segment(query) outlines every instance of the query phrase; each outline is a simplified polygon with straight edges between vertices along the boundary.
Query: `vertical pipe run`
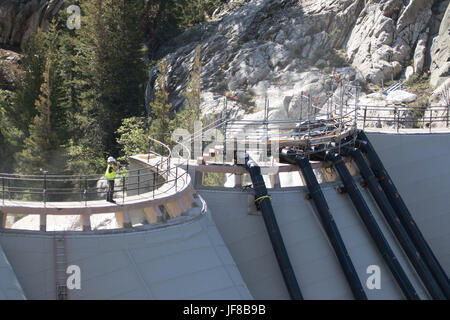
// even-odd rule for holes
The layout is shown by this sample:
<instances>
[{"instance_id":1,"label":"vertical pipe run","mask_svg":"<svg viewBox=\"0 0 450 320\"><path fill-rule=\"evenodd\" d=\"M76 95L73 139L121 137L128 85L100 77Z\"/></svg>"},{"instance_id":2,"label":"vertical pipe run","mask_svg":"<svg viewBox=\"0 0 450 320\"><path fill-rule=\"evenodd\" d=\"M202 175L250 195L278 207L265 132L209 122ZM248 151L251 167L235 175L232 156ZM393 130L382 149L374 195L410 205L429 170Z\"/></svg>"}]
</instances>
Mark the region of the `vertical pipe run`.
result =
<instances>
[{"instance_id":1,"label":"vertical pipe run","mask_svg":"<svg viewBox=\"0 0 450 320\"><path fill-rule=\"evenodd\" d=\"M431 272L414 245L400 221L397 215L389 203L389 201L383 191L372 171L366 162L360 150L351 148L347 149L355 162L362 176L377 204L381 210L391 229L395 235L421 279L433 298L437 299L442 297L442 292L438 285L433 277Z\"/></svg>"},{"instance_id":2,"label":"vertical pipe run","mask_svg":"<svg viewBox=\"0 0 450 320\"><path fill-rule=\"evenodd\" d=\"M250 174L253 185L253 189L255 190L255 203L260 207L267 231L270 238L285 284L292 300L304 300L294 272L277 223L272 206L261 172L260 167L252 160L247 157L245 159L245 166Z\"/></svg>"},{"instance_id":3,"label":"vertical pipe run","mask_svg":"<svg viewBox=\"0 0 450 320\"><path fill-rule=\"evenodd\" d=\"M367 300L367 297L364 291L359 278L338 229L315 175L308 159L298 155L295 159L296 164L298 165L307 184L308 190L320 216L322 224L335 252L355 299L360 300Z\"/></svg>"},{"instance_id":4,"label":"vertical pipe run","mask_svg":"<svg viewBox=\"0 0 450 320\"><path fill-rule=\"evenodd\" d=\"M425 261L445 295L447 299L450 299L450 287L448 278L418 227L389 175L365 133L361 130L357 136L365 143L361 143L362 150L366 153L367 158L374 173L389 201L392 207L395 211L400 219L400 220L422 257Z\"/></svg>"},{"instance_id":5,"label":"vertical pipe run","mask_svg":"<svg viewBox=\"0 0 450 320\"><path fill-rule=\"evenodd\" d=\"M358 213L375 243L377 247L390 269L399 286L408 300L417 300L418 296L415 290L393 252L378 225L373 215L367 205L354 180L347 168L341 156L330 152L325 155L325 160L328 160L332 162L344 185L346 191L349 195Z\"/></svg>"}]
</instances>

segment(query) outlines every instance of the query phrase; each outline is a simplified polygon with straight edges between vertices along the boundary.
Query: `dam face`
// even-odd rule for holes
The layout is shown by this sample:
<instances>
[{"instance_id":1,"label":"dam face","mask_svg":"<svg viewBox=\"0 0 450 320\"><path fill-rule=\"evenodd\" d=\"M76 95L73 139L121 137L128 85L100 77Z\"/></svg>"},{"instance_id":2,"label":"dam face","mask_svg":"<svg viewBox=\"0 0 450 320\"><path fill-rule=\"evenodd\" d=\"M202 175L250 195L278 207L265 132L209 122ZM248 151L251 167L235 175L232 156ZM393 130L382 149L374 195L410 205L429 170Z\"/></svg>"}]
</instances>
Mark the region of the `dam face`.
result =
<instances>
[{"instance_id":1,"label":"dam face","mask_svg":"<svg viewBox=\"0 0 450 320\"><path fill-rule=\"evenodd\" d=\"M371 133L369 137L419 227L447 274L450 273L450 169L448 160L450 155L450 134L393 134ZM306 299L352 299L351 293L311 202L304 197L308 192L306 187L269 189L275 213L297 278ZM238 191L218 190L204 188L198 191L208 203L219 230L253 296L258 299L285 299L289 298L261 217L252 204L253 196L251 192L246 194ZM322 183L322 189L331 211L369 299L403 299L402 294L351 203L346 195L339 194L336 190L340 183ZM359 188L384 234L421 299L429 298L424 287L392 233L370 194L367 190ZM381 289L369 290L365 285L368 278L367 267L372 265L379 266L381 271Z\"/></svg>"},{"instance_id":2,"label":"dam face","mask_svg":"<svg viewBox=\"0 0 450 320\"><path fill-rule=\"evenodd\" d=\"M119 229L113 232L66 232L67 264L79 266L81 271L81 290L69 290L69 299L290 299L274 253L261 212L256 209L253 190L239 187L229 188L194 185L195 190L204 200L204 209L201 214L179 215L170 220L157 222L132 229ZM368 133L369 138L423 234L447 274L450 268L450 134L394 134ZM305 299L353 299L352 293L312 201L305 198L309 192L305 186L286 187L282 185L268 190L280 231L296 277ZM54 240L51 232L4 230L0 232L0 298L55 299ZM322 190L368 299L404 299L403 294L357 213L347 194L341 194L336 191L342 184L338 181L321 183ZM352 175L383 233L420 298L425 299L431 298L392 232L369 192L359 184L362 180L356 169ZM380 267L381 289L369 289L366 284L369 277L368 266ZM300 178L296 171L295 175L295 180Z\"/></svg>"},{"instance_id":3,"label":"dam face","mask_svg":"<svg viewBox=\"0 0 450 320\"><path fill-rule=\"evenodd\" d=\"M450 161L450 134L446 133L438 134L379 134L370 134L369 136L390 175L395 183L420 229L435 253L445 271L450 274Z\"/></svg>"},{"instance_id":4,"label":"dam face","mask_svg":"<svg viewBox=\"0 0 450 320\"><path fill-rule=\"evenodd\" d=\"M75 233L66 235L68 264L80 266L81 288L77 290L69 290L69 299L248 299L252 298L216 228L208 213L192 220L179 223L173 221L171 226L128 233L77 236ZM55 299L53 255L53 235L43 235L8 232L2 234L0 239L3 248L10 261L28 299Z\"/></svg>"}]
</instances>

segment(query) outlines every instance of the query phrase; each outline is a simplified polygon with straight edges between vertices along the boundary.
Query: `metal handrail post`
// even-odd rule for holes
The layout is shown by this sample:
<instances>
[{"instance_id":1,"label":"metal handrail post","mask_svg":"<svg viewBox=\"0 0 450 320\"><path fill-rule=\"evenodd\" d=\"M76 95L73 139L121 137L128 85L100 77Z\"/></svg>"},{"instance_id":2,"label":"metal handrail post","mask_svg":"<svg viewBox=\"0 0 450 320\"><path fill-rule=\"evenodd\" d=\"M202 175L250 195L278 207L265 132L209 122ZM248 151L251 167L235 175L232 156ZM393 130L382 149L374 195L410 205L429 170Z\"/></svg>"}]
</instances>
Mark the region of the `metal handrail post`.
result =
<instances>
[{"instance_id":1,"label":"metal handrail post","mask_svg":"<svg viewBox=\"0 0 450 320\"><path fill-rule=\"evenodd\" d=\"M178 166L175 166L176 171L175 180L175 192L177 192L178 177Z\"/></svg>"},{"instance_id":2,"label":"metal handrail post","mask_svg":"<svg viewBox=\"0 0 450 320\"><path fill-rule=\"evenodd\" d=\"M431 133L432 121L432 110L430 107L430 120L429 129L429 133Z\"/></svg>"},{"instance_id":3,"label":"metal handrail post","mask_svg":"<svg viewBox=\"0 0 450 320\"><path fill-rule=\"evenodd\" d=\"M88 183L87 182L87 178L85 178L84 185L84 195L85 207L87 207L87 187Z\"/></svg>"},{"instance_id":4,"label":"metal handrail post","mask_svg":"<svg viewBox=\"0 0 450 320\"><path fill-rule=\"evenodd\" d=\"M125 191L125 176L123 176L122 179L122 188L123 202L121 203L124 203Z\"/></svg>"},{"instance_id":5,"label":"metal handrail post","mask_svg":"<svg viewBox=\"0 0 450 320\"><path fill-rule=\"evenodd\" d=\"M149 139L148 152L147 163L149 163L150 159L150 152L151 146L151 142Z\"/></svg>"},{"instance_id":6,"label":"metal handrail post","mask_svg":"<svg viewBox=\"0 0 450 320\"><path fill-rule=\"evenodd\" d=\"M366 105L364 112L363 127L363 131L365 129L366 121L367 110L367 106Z\"/></svg>"},{"instance_id":7,"label":"metal handrail post","mask_svg":"<svg viewBox=\"0 0 450 320\"><path fill-rule=\"evenodd\" d=\"M138 171L138 177L137 175L138 181L138 195L140 195L140 168Z\"/></svg>"},{"instance_id":8,"label":"metal handrail post","mask_svg":"<svg viewBox=\"0 0 450 320\"><path fill-rule=\"evenodd\" d=\"M186 179L186 183L188 181L189 169L189 159L187 159L186 174L187 172ZM226 157L224 156L224 154L222 158Z\"/></svg>"},{"instance_id":9,"label":"metal handrail post","mask_svg":"<svg viewBox=\"0 0 450 320\"><path fill-rule=\"evenodd\" d=\"M48 173L44 172L44 180L43 193L43 197L44 207L46 206L47 194L47 174Z\"/></svg>"},{"instance_id":10,"label":"metal handrail post","mask_svg":"<svg viewBox=\"0 0 450 320\"><path fill-rule=\"evenodd\" d=\"M152 187L153 191L152 189L153 195L153 199L155 196L156 180L156 175L155 171L152 171L153 177L153 189Z\"/></svg>"},{"instance_id":11,"label":"metal handrail post","mask_svg":"<svg viewBox=\"0 0 450 320\"><path fill-rule=\"evenodd\" d=\"M425 119L426 107L423 107L423 111L422 122L422 129L425 129Z\"/></svg>"},{"instance_id":12,"label":"metal handrail post","mask_svg":"<svg viewBox=\"0 0 450 320\"><path fill-rule=\"evenodd\" d=\"M398 110L396 106L394 109L394 121L396 128L397 134L399 131L399 119Z\"/></svg>"},{"instance_id":13,"label":"metal handrail post","mask_svg":"<svg viewBox=\"0 0 450 320\"><path fill-rule=\"evenodd\" d=\"M447 114L446 125L447 129L449 126L449 122L450 118L449 120L450 112L450 105L447 105Z\"/></svg>"}]
</instances>

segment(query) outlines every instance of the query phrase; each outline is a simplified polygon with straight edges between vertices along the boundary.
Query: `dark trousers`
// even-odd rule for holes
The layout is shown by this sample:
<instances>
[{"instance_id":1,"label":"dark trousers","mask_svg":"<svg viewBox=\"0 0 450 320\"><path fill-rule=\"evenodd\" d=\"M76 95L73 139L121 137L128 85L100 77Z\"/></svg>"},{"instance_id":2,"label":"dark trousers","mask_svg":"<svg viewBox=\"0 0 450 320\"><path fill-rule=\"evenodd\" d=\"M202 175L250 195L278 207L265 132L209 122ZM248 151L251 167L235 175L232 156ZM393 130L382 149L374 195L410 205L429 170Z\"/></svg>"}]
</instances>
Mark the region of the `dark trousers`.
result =
<instances>
[{"instance_id":1,"label":"dark trousers","mask_svg":"<svg viewBox=\"0 0 450 320\"><path fill-rule=\"evenodd\" d=\"M114 192L114 180L107 180L108 182L107 200L107 201L111 201L113 200Z\"/></svg>"}]
</instances>

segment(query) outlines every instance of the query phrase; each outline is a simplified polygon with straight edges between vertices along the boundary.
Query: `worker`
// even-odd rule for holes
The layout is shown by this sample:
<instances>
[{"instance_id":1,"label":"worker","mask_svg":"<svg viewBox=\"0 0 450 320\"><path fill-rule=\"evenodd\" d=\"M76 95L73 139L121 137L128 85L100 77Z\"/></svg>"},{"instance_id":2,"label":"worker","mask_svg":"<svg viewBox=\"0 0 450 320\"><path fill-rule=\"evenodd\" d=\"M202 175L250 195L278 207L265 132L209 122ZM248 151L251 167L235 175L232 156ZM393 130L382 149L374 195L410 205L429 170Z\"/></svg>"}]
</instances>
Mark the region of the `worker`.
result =
<instances>
[{"instance_id":1,"label":"worker","mask_svg":"<svg viewBox=\"0 0 450 320\"><path fill-rule=\"evenodd\" d=\"M107 201L113 203L117 203L113 200L114 192L114 187L116 174L118 170L120 164L115 162L117 161L111 156L107 158L107 168L105 174L105 176L108 182Z\"/></svg>"}]
</instances>

